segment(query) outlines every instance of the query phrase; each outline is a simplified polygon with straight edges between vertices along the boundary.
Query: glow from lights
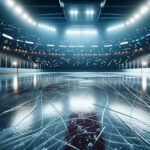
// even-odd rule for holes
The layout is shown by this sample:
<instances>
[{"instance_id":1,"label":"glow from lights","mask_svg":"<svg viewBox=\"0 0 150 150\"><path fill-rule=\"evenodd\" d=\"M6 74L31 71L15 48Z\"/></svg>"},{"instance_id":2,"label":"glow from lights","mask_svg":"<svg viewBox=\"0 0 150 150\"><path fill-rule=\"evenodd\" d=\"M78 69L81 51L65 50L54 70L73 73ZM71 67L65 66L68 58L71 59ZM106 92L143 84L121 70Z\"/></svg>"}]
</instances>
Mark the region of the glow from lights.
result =
<instances>
[{"instance_id":1,"label":"glow from lights","mask_svg":"<svg viewBox=\"0 0 150 150\"><path fill-rule=\"evenodd\" d=\"M77 9L74 9L70 10L70 15L73 16L77 16L79 12L78 11Z\"/></svg>"},{"instance_id":2,"label":"glow from lights","mask_svg":"<svg viewBox=\"0 0 150 150\"><path fill-rule=\"evenodd\" d=\"M67 35L97 35L98 33L99 32L95 29L68 29L66 32Z\"/></svg>"},{"instance_id":3,"label":"glow from lights","mask_svg":"<svg viewBox=\"0 0 150 150\"><path fill-rule=\"evenodd\" d=\"M147 77L148 76L144 75L142 77L142 88L144 92L147 90L147 83L148 85Z\"/></svg>"},{"instance_id":4,"label":"glow from lights","mask_svg":"<svg viewBox=\"0 0 150 150\"><path fill-rule=\"evenodd\" d=\"M66 31L66 34L71 35L81 35L82 34L81 30L74 29L70 29Z\"/></svg>"},{"instance_id":5,"label":"glow from lights","mask_svg":"<svg viewBox=\"0 0 150 150\"><path fill-rule=\"evenodd\" d=\"M142 14L146 14L148 11L148 7L146 6L142 6L140 9L140 13Z\"/></svg>"},{"instance_id":6,"label":"glow from lights","mask_svg":"<svg viewBox=\"0 0 150 150\"><path fill-rule=\"evenodd\" d=\"M97 34L97 30L91 29L87 30L83 30L82 33L82 34L87 35L96 35Z\"/></svg>"},{"instance_id":7,"label":"glow from lights","mask_svg":"<svg viewBox=\"0 0 150 150\"><path fill-rule=\"evenodd\" d=\"M98 45L93 45L90 47L94 48L98 48Z\"/></svg>"},{"instance_id":8,"label":"glow from lights","mask_svg":"<svg viewBox=\"0 0 150 150\"><path fill-rule=\"evenodd\" d=\"M30 18L29 15L25 12L21 6L17 4L12 0L6 0L6 5L10 7L15 7L11 10L14 10L12 11L16 13L14 14L20 15L21 18L28 23L33 26L37 26L37 22L33 20L31 16ZM48 31L56 32L56 28L54 27L47 26L42 24L40 27L43 29L47 30ZM78 12L74 12L75 14Z\"/></svg>"},{"instance_id":9,"label":"glow from lights","mask_svg":"<svg viewBox=\"0 0 150 150\"><path fill-rule=\"evenodd\" d=\"M147 62L145 61L143 61L142 64L143 67L147 65Z\"/></svg>"},{"instance_id":10,"label":"glow from lights","mask_svg":"<svg viewBox=\"0 0 150 150\"><path fill-rule=\"evenodd\" d=\"M59 45L60 48L64 48L68 46L65 45Z\"/></svg>"},{"instance_id":11,"label":"glow from lights","mask_svg":"<svg viewBox=\"0 0 150 150\"><path fill-rule=\"evenodd\" d=\"M34 64L34 68L38 67L36 66L38 65Z\"/></svg>"},{"instance_id":12,"label":"glow from lights","mask_svg":"<svg viewBox=\"0 0 150 150\"><path fill-rule=\"evenodd\" d=\"M25 41L26 44L34 44L34 42L29 41Z\"/></svg>"},{"instance_id":13,"label":"glow from lights","mask_svg":"<svg viewBox=\"0 0 150 150\"><path fill-rule=\"evenodd\" d=\"M28 14L24 13L22 16L23 19L28 20L29 18Z\"/></svg>"},{"instance_id":14,"label":"glow from lights","mask_svg":"<svg viewBox=\"0 0 150 150\"><path fill-rule=\"evenodd\" d=\"M13 80L13 89L16 94L18 91L18 76L16 75L14 75ZM16 65L18 64L14 65L14 66L18 66Z\"/></svg>"},{"instance_id":15,"label":"glow from lights","mask_svg":"<svg viewBox=\"0 0 150 150\"><path fill-rule=\"evenodd\" d=\"M18 64L15 60L12 64L14 64L12 65L16 67Z\"/></svg>"},{"instance_id":16,"label":"glow from lights","mask_svg":"<svg viewBox=\"0 0 150 150\"><path fill-rule=\"evenodd\" d=\"M140 14L138 13L134 15L134 19L136 20L140 19Z\"/></svg>"},{"instance_id":17,"label":"glow from lights","mask_svg":"<svg viewBox=\"0 0 150 150\"><path fill-rule=\"evenodd\" d=\"M7 6L12 7L16 4L15 3L13 0L7 0L6 2Z\"/></svg>"},{"instance_id":18,"label":"glow from lights","mask_svg":"<svg viewBox=\"0 0 150 150\"><path fill-rule=\"evenodd\" d=\"M58 102L55 102L51 104L50 103L46 104L45 105L43 109L43 110L44 117L48 118L46 117L51 117L58 116L60 112L61 114L63 110L63 106L62 103Z\"/></svg>"},{"instance_id":19,"label":"glow from lights","mask_svg":"<svg viewBox=\"0 0 150 150\"><path fill-rule=\"evenodd\" d=\"M55 45L53 44L47 44L48 47L55 47Z\"/></svg>"},{"instance_id":20,"label":"glow from lights","mask_svg":"<svg viewBox=\"0 0 150 150\"><path fill-rule=\"evenodd\" d=\"M149 8L146 4L145 6L143 6L139 9L137 13L136 13L128 20L124 23L124 26L117 25L107 28L107 30L108 32L120 29L126 26L132 25L133 24L141 18L142 18L141 15L145 15L149 10ZM150 0L148 3L149 7L150 5Z\"/></svg>"},{"instance_id":21,"label":"glow from lights","mask_svg":"<svg viewBox=\"0 0 150 150\"><path fill-rule=\"evenodd\" d=\"M104 45L105 48L112 47L112 45Z\"/></svg>"},{"instance_id":22,"label":"glow from lights","mask_svg":"<svg viewBox=\"0 0 150 150\"><path fill-rule=\"evenodd\" d=\"M49 31L56 32L56 28L51 26L49 26L42 24L41 25L39 22L38 27L47 31Z\"/></svg>"},{"instance_id":23,"label":"glow from lights","mask_svg":"<svg viewBox=\"0 0 150 150\"><path fill-rule=\"evenodd\" d=\"M128 41L124 41L126 42L121 42L120 45L124 45L128 44Z\"/></svg>"},{"instance_id":24,"label":"glow from lights","mask_svg":"<svg viewBox=\"0 0 150 150\"><path fill-rule=\"evenodd\" d=\"M18 111L15 115L12 122L12 127L14 127L18 130L23 131L29 128L30 126L31 124L32 126L33 118L33 114L31 114L31 110L28 109L24 110L26 109L22 109Z\"/></svg>"},{"instance_id":25,"label":"glow from lights","mask_svg":"<svg viewBox=\"0 0 150 150\"><path fill-rule=\"evenodd\" d=\"M33 84L35 88L37 85L37 75L34 75L33 78ZM33 67L36 68L36 66ZM36 65L35 63L34 65Z\"/></svg>"},{"instance_id":26,"label":"glow from lights","mask_svg":"<svg viewBox=\"0 0 150 150\"><path fill-rule=\"evenodd\" d=\"M15 13L18 15L19 15L23 13L23 10L21 6L16 6L14 9Z\"/></svg>"},{"instance_id":27,"label":"glow from lights","mask_svg":"<svg viewBox=\"0 0 150 150\"><path fill-rule=\"evenodd\" d=\"M89 9L85 11L86 15L89 16L93 16L95 13L96 12L92 9Z\"/></svg>"},{"instance_id":28,"label":"glow from lights","mask_svg":"<svg viewBox=\"0 0 150 150\"><path fill-rule=\"evenodd\" d=\"M76 47L80 48L84 48L86 46L82 45L77 45Z\"/></svg>"},{"instance_id":29,"label":"glow from lights","mask_svg":"<svg viewBox=\"0 0 150 150\"><path fill-rule=\"evenodd\" d=\"M122 104L116 103L112 103L114 104L111 104L110 108L115 111L118 113L116 113L112 111L110 111L111 115L115 117L118 116L124 121L129 124L130 124L130 127L133 128L137 129L137 127L141 129L143 129L148 130L148 126L145 124L150 124L150 116L148 112L146 110L138 108L139 107L132 107Z\"/></svg>"},{"instance_id":30,"label":"glow from lights","mask_svg":"<svg viewBox=\"0 0 150 150\"><path fill-rule=\"evenodd\" d=\"M13 37L12 37L8 35L3 33L2 36L8 39L13 40Z\"/></svg>"},{"instance_id":31,"label":"glow from lights","mask_svg":"<svg viewBox=\"0 0 150 150\"><path fill-rule=\"evenodd\" d=\"M68 108L70 108L72 112L85 112L83 113L88 112L92 112L94 109L95 108L94 105L95 100L92 94L88 94L87 92L85 96L84 94L85 94L84 92L82 93L76 93L75 95L73 94L74 95L71 94L69 99L69 103L70 107Z\"/></svg>"},{"instance_id":32,"label":"glow from lights","mask_svg":"<svg viewBox=\"0 0 150 150\"><path fill-rule=\"evenodd\" d=\"M124 28L126 25L127 24L121 23L117 25L115 25L113 26L108 28L107 31L112 31L118 29Z\"/></svg>"},{"instance_id":33,"label":"glow from lights","mask_svg":"<svg viewBox=\"0 0 150 150\"><path fill-rule=\"evenodd\" d=\"M129 21L131 24L135 22L135 19L133 18L132 17Z\"/></svg>"},{"instance_id":34,"label":"glow from lights","mask_svg":"<svg viewBox=\"0 0 150 150\"><path fill-rule=\"evenodd\" d=\"M126 23L127 26L131 24L130 23L128 20Z\"/></svg>"}]
</instances>

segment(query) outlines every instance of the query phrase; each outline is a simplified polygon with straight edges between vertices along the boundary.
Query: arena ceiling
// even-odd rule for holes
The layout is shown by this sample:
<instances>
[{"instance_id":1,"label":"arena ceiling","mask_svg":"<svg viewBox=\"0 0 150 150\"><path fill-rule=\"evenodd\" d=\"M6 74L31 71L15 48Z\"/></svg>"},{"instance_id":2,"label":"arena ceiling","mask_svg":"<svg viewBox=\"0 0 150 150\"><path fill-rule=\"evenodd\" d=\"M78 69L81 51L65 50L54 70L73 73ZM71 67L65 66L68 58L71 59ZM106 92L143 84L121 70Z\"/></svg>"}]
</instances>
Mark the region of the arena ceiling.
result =
<instances>
[{"instance_id":1,"label":"arena ceiling","mask_svg":"<svg viewBox=\"0 0 150 150\"><path fill-rule=\"evenodd\" d=\"M62 8L60 4L61 1L59 0L18 0L27 10L33 14L35 18L41 21L50 22L52 22L58 24L65 24L70 23L70 21L66 16L65 9ZM127 18L138 6L143 3L143 0L106 0L105 6L101 9L101 11L100 16L99 14L96 20L95 18L94 22L90 22L92 23L103 24L108 24L116 21L122 21L122 20ZM90 0L83 0L82 2L85 3L92 5L93 2L94 4L96 0L92 0L92 4ZM69 4L73 4L75 0L71 0ZM80 1L80 3L78 0L80 6L81 3L81 0ZM76 4L78 5L77 1ZM66 1L68 0L63 0Z\"/></svg>"}]
</instances>

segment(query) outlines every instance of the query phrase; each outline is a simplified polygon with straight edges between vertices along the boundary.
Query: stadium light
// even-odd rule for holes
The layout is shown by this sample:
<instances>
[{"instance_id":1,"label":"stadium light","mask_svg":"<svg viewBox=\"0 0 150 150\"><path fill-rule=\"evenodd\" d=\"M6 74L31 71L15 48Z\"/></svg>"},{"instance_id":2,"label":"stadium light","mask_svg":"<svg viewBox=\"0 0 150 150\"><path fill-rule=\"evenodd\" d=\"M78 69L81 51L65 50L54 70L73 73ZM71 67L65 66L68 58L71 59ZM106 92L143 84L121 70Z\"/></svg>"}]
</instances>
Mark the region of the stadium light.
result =
<instances>
[{"instance_id":1,"label":"stadium light","mask_svg":"<svg viewBox=\"0 0 150 150\"><path fill-rule=\"evenodd\" d=\"M150 6L150 1L148 1L148 6Z\"/></svg>"},{"instance_id":2,"label":"stadium light","mask_svg":"<svg viewBox=\"0 0 150 150\"><path fill-rule=\"evenodd\" d=\"M24 12L23 8L19 5L17 3L17 6L13 0L6 0L6 5L10 7L14 7L12 10L16 13L14 14L20 15L20 17L28 23L33 26L37 26L37 22L32 19L32 17L28 17L30 16L25 12ZM48 31L56 32L56 29L57 28L48 26L41 24L38 26ZM78 12L77 10L73 10L75 11L73 12L75 15L79 13ZM14 39L12 37L8 36L5 38Z\"/></svg>"},{"instance_id":3,"label":"stadium light","mask_svg":"<svg viewBox=\"0 0 150 150\"><path fill-rule=\"evenodd\" d=\"M16 3L12 0L7 0L6 3L7 6L9 7L13 7L15 4Z\"/></svg>"},{"instance_id":4,"label":"stadium light","mask_svg":"<svg viewBox=\"0 0 150 150\"><path fill-rule=\"evenodd\" d=\"M12 63L14 67L17 67L18 63L15 61Z\"/></svg>"},{"instance_id":5,"label":"stadium light","mask_svg":"<svg viewBox=\"0 0 150 150\"><path fill-rule=\"evenodd\" d=\"M96 35L97 34L97 30L91 29L87 30L83 30L82 33L84 35Z\"/></svg>"},{"instance_id":6,"label":"stadium light","mask_svg":"<svg viewBox=\"0 0 150 150\"><path fill-rule=\"evenodd\" d=\"M47 31L54 32L56 32L56 28L51 26L45 25L40 23L39 22L38 27ZM37 26L37 23L36 24Z\"/></svg>"},{"instance_id":7,"label":"stadium light","mask_svg":"<svg viewBox=\"0 0 150 150\"><path fill-rule=\"evenodd\" d=\"M147 13L148 11L148 7L146 6L142 6L140 9L140 13L143 14Z\"/></svg>"},{"instance_id":8,"label":"stadium light","mask_svg":"<svg viewBox=\"0 0 150 150\"><path fill-rule=\"evenodd\" d=\"M66 34L69 35L97 35L98 33L99 32L95 29L68 29L67 31L66 29Z\"/></svg>"},{"instance_id":9,"label":"stadium light","mask_svg":"<svg viewBox=\"0 0 150 150\"><path fill-rule=\"evenodd\" d=\"M70 15L73 16L77 16L79 12L78 11L77 9L74 9L70 10Z\"/></svg>"},{"instance_id":10,"label":"stadium light","mask_svg":"<svg viewBox=\"0 0 150 150\"><path fill-rule=\"evenodd\" d=\"M96 13L95 12L93 9L89 9L85 11L85 14L88 16L92 16Z\"/></svg>"},{"instance_id":11,"label":"stadium light","mask_svg":"<svg viewBox=\"0 0 150 150\"><path fill-rule=\"evenodd\" d=\"M25 12L22 16L22 17L24 20L28 20L29 18L28 14L26 13Z\"/></svg>"},{"instance_id":12,"label":"stadium light","mask_svg":"<svg viewBox=\"0 0 150 150\"><path fill-rule=\"evenodd\" d=\"M135 20L141 19L140 18L140 14L139 13L135 13L137 14L133 14L135 15L133 16Z\"/></svg>"},{"instance_id":13,"label":"stadium light","mask_svg":"<svg viewBox=\"0 0 150 150\"><path fill-rule=\"evenodd\" d=\"M141 15L144 15L148 12L149 8L148 6L150 6L150 0L149 0L147 4L148 5L142 5L144 6L140 7L139 11L134 14L131 18L124 23L124 25L118 25L110 27L107 28L107 30L108 32L113 31L118 29L122 29L120 28L131 25L141 18Z\"/></svg>"},{"instance_id":14,"label":"stadium light","mask_svg":"<svg viewBox=\"0 0 150 150\"><path fill-rule=\"evenodd\" d=\"M15 13L18 15L19 15L23 13L23 10L21 6L16 6L14 9Z\"/></svg>"},{"instance_id":15,"label":"stadium light","mask_svg":"<svg viewBox=\"0 0 150 150\"><path fill-rule=\"evenodd\" d=\"M121 42L120 45L124 45L128 44L128 41L124 41L126 42Z\"/></svg>"},{"instance_id":16,"label":"stadium light","mask_svg":"<svg viewBox=\"0 0 150 150\"><path fill-rule=\"evenodd\" d=\"M147 65L147 62L145 61L143 61L142 64L143 67Z\"/></svg>"},{"instance_id":17,"label":"stadium light","mask_svg":"<svg viewBox=\"0 0 150 150\"><path fill-rule=\"evenodd\" d=\"M8 39L13 40L13 37L12 37L8 35L3 33L2 36Z\"/></svg>"},{"instance_id":18,"label":"stadium light","mask_svg":"<svg viewBox=\"0 0 150 150\"><path fill-rule=\"evenodd\" d=\"M81 30L75 29L68 29L66 32L67 35L81 35L82 34Z\"/></svg>"},{"instance_id":19,"label":"stadium light","mask_svg":"<svg viewBox=\"0 0 150 150\"><path fill-rule=\"evenodd\" d=\"M135 22L135 18L131 18L129 21L131 24Z\"/></svg>"},{"instance_id":20,"label":"stadium light","mask_svg":"<svg viewBox=\"0 0 150 150\"><path fill-rule=\"evenodd\" d=\"M37 66L34 62L34 68L38 67Z\"/></svg>"}]
</instances>

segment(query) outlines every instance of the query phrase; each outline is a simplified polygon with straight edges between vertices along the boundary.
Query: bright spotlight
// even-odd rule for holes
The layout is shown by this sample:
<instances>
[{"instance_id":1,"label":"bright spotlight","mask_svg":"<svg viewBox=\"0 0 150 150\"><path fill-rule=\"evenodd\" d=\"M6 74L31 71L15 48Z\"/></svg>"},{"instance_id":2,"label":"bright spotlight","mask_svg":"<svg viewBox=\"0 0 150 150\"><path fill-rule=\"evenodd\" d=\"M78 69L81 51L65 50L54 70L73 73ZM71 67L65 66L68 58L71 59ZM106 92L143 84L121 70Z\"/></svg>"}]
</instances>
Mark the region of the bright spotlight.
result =
<instances>
[{"instance_id":1,"label":"bright spotlight","mask_svg":"<svg viewBox=\"0 0 150 150\"><path fill-rule=\"evenodd\" d=\"M81 30L73 29L68 29L66 32L66 34L71 35L81 35L82 31L81 33Z\"/></svg>"},{"instance_id":2,"label":"bright spotlight","mask_svg":"<svg viewBox=\"0 0 150 150\"><path fill-rule=\"evenodd\" d=\"M34 68L38 67L36 66L38 65L34 64Z\"/></svg>"},{"instance_id":3,"label":"bright spotlight","mask_svg":"<svg viewBox=\"0 0 150 150\"><path fill-rule=\"evenodd\" d=\"M21 6L16 6L14 9L14 10L16 14L20 14L24 11L23 10Z\"/></svg>"},{"instance_id":4,"label":"bright spotlight","mask_svg":"<svg viewBox=\"0 0 150 150\"><path fill-rule=\"evenodd\" d=\"M22 16L22 17L24 20L28 20L29 18L28 14L24 13Z\"/></svg>"},{"instance_id":5,"label":"bright spotlight","mask_svg":"<svg viewBox=\"0 0 150 150\"><path fill-rule=\"evenodd\" d=\"M14 1L12 0L7 0L6 2L7 6L12 7L15 5Z\"/></svg>"},{"instance_id":6,"label":"bright spotlight","mask_svg":"<svg viewBox=\"0 0 150 150\"><path fill-rule=\"evenodd\" d=\"M134 19L136 20L140 19L140 13L139 15L138 13L134 15Z\"/></svg>"},{"instance_id":7,"label":"bright spotlight","mask_svg":"<svg viewBox=\"0 0 150 150\"><path fill-rule=\"evenodd\" d=\"M147 65L147 62L145 61L143 61L142 64L143 67Z\"/></svg>"},{"instance_id":8,"label":"bright spotlight","mask_svg":"<svg viewBox=\"0 0 150 150\"><path fill-rule=\"evenodd\" d=\"M74 9L72 10L70 10L70 15L73 16L77 16L79 12L77 11L79 10Z\"/></svg>"},{"instance_id":9,"label":"bright spotlight","mask_svg":"<svg viewBox=\"0 0 150 150\"><path fill-rule=\"evenodd\" d=\"M12 37L8 35L3 33L2 36L8 39L13 40L13 37Z\"/></svg>"},{"instance_id":10,"label":"bright spotlight","mask_svg":"<svg viewBox=\"0 0 150 150\"><path fill-rule=\"evenodd\" d=\"M132 17L129 21L130 23L134 23L135 21L134 17L133 19Z\"/></svg>"},{"instance_id":11,"label":"bright spotlight","mask_svg":"<svg viewBox=\"0 0 150 150\"><path fill-rule=\"evenodd\" d=\"M31 25L33 22L34 21L30 18L28 18L28 21Z\"/></svg>"},{"instance_id":12,"label":"bright spotlight","mask_svg":"<svg viewBox=\"0 0 150 150\"><path fill-rule=\"evenodd\" d=\"M97 35L98 34L97 30L93 29L82 29L84 30L80 29L68 29L66 32L66 34L71 35Z\"/></svg>"},{"instance_id":13,"label":"bright spotlight","mask_svg":"<svg viewBox=\"0 0 150 150\"><path fill-rule=\"evenodd\" d=\"M90 9L92 10L86 10L86 12L85 12L87 16L93 16L95 12L93 11L95 10Z\"/></svg>"},{"instance_id":14,"label":"bright spotlight","mask_svg":"<svg viewBox=\"0 0 150 150\"><path fill-rule=\"evenodd\" d=\"M142 6L140 9L140 13L143 14L147 13L148 11L148 7L146 6Z\"/></svg>"},{"instance_id":15,"label":"bright spotlight","mask_svg":"<svg viewBox=\"0 0 150 150\"><path fill-rule=\"evenodd\" d=\"M126 23L127 26L131 24L130 23L128 20Z\"/></svg>"},{"instance_id":16,"label":"bright spotlight","mask_svg":"<svg viewBox=\"0 0 150 150\"><path fill-rule=\"evenodd\" d=\"M38 25L37 24L34 20L32 24L34 25L32 26L34 26Z\"/></svg>"},{"instance_id":17,"label":"bright spotlight","mask_svg":"<svg viewBox=\"0 0 150 150\"><path fill-rule=\"evenodd\" d=\"M90 30L84 30L82 31L83 35L96 35L97 34L97 30L92 29Z\"/></svg>"},{"instance_id":18,"label":"bright spotlight","mask_svg":"<svg viewBox=\"0 0 150 150\"><path fill-rule=\"evenodd\" d=\"M14 67L15 67L19 64L15 61L12 63Z\"/></svg>"}]
</instances>

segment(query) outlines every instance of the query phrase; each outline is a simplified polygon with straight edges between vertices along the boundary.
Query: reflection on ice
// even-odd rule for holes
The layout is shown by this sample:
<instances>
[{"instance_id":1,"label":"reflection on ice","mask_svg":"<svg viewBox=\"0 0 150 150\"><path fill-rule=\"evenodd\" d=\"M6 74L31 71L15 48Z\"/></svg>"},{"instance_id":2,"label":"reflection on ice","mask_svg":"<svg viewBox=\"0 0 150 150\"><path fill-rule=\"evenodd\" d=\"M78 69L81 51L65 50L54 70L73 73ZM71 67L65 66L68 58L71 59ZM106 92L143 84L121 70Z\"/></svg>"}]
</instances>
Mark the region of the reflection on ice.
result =
<instances>
[{"instance_id":1,"label":"reflection on ice","mask_svg":"<svg viewBox=\"0 0 150 150\"><path fill-rule=\"evenodd\" d=\"M37 84L37 75L34 75L33 78L33 84L35 88Z\"/></svg>"},{"instance_id":2,"label":"reflection on ice","mask_svg":"<svg viewBox=\"0 0 150 150\"><path fill-rule=\"evenodd\" d=\"M142 77L142 88L144 92L147 90L147 77L148 76L144 75Z\"/></svg>"},{"instance_id":3,"label":"reflection on ice","mask_svg":"<svg viewBox=\"0 0 150 150\"><path fill-rule=\"evenodd\" d=\"M69 101L69 107L72 112L93 112L94 110L94 104L95 102L94 95L92 95L92 91L87 93L83 92L76 92L72 94L70 94Z\"/></svg>"},{"instance_id":4,"label":"reflection on ice","mask_svg":"<svg viewBox=\"0 0 150 150\"><path fill-rule=\"evenodd\" d=\"M19 85L18 80L18 75L14 75L13 80L13 87L15 94L18 90L18 83Z\"/></svg>"},{"instance_id":5,"label":"reflection on ice","mask_svg":"<svg viewBox=\"0 0 150 150\"><path fill-rule=\"evenodd\" d=\"M60 102L54 102L52 103L48 103L44 105L43 111L44 117L55 117L61 113L62 113L63 109L63 104Z\"/></svg>"},{"instance_id":6,"label":"reflection on ice","mask_svg":"<svg viewBox=\"0 0 150 150\"><path fill-rule=\"evenodd\" d=\"M32 114L30 109L20 109L20 110L15 113L17 114L15 114L13 119L12 122L12 127L14 127L16 129L22 131L20 130L25 130L29 128L30 126L31 124L32 126L33 120L33 114Z\"/></svg>"},{"instance_id":7,"label":"reflection on ice","mask_svg":"<svg viewBox=\"0 0 150 150\"><path fill-rule=\"evenodd\" d=\"M101 149L113 150L117 149L128 150L132 149L149 150L150 140L150 89L149 82L150 80L148 76L134 76L112 73L45 73L43 74L37 74L18 76L9 75L9 77L4 76L0 78L0 84L2 88L0 100L0 150L19 149L39 150L46 149L61 149L70 150L74 148L79 149L87 149L85 150L94 149L102 150Z\"/></svg>"},{"instance_id":8,"label":"reflection on ice","mask_svg":"<svg viewBox=\"0 0 150 150\"><path fill-rule=\"evenodd\" d=\"M114 110L110 112L114 115L112 116L114 116L118 115L123 121L127 122L130 126L130 127L135 128L146 130L150 130L150 117L149 113L145 110L141 109L137 107L128 106L124 104L119 104L115 103L111 105L111 109Z\"/></svg>"}]
</instances>

